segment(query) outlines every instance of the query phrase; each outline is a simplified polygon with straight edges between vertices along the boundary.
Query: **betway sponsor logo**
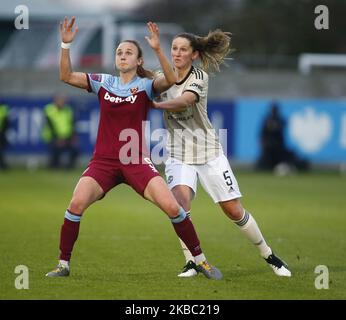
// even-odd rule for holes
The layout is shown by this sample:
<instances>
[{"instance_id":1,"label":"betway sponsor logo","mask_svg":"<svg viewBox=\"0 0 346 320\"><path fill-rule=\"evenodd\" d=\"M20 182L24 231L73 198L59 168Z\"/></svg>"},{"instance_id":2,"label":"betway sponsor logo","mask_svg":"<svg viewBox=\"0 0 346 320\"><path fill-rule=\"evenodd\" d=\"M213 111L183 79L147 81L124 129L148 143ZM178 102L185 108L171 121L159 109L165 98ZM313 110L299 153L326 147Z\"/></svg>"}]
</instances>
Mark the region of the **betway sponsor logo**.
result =
<instances>
[{"instance_id":1,"label":"betway sponsor logo","mask_svg":"<svg viewBox=\"0 0 346 320\"><path fill-rule=\"evenodd\" d=\"M125 98L119 97L114 97L110 96L108 92L106 92L104 96L104 100L109 101L112 103L117 103L130 102L132 104L136 101L137 97L137 95L132 95Z\"/></svg>"}]
</instances>

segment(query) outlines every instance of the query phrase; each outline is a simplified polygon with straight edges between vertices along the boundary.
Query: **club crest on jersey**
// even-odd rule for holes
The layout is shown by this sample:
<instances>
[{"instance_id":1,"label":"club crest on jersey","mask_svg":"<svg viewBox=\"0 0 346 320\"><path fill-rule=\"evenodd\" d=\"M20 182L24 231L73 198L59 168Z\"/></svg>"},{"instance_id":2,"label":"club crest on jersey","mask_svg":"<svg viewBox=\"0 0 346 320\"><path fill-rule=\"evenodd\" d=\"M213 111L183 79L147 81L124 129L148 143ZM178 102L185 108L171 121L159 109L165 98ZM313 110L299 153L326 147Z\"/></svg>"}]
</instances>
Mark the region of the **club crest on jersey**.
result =
<instances>
[{"instance_id":1,"label":"club crest on jersey","mask_svg":"<svg viewBox=\"0 0 346 320\"><path fill-rule=\"evenodd\" d=\"M110 101L112 103L119 103L128 102L132 104L135 103L136 99L137 99L137 95L133 95L126 97L111 96L107 91L104 96L104 100L106 101Z\"/></svg>"},{"instance_id":2,"label":"club crest on jersey","mask_svg":"<svg viewBox=\"0 0 346 320\"><path fill-rule=\"evenodd\" d=\"M139 89L138 87L133 87L135 88L131 88L130 91L133 95L137 93Z\"/></svg>"}]
</instances>

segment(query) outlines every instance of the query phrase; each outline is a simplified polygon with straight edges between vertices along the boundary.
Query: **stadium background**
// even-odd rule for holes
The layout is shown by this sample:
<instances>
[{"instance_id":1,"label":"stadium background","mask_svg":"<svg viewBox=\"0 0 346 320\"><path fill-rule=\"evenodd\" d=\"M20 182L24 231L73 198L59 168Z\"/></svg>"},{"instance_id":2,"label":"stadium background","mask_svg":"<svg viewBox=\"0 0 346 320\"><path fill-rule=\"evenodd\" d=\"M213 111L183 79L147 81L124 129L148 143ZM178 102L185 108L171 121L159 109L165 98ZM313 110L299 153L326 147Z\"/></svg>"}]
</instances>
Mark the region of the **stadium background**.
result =
<instances>
[{"instance_id":1,"label":"stadium background","mask_svg":"<svg viewBox=\"0 0 346 320\"><path fill-rule=\"evenodd\" d=\"M274 1L266 0L170 1L148 0L120 2L117 6L110 1L90 2L48 1L5 1L0 3L0 95L3 101L10 106L9 150L5 153L12 168L7 172L0 172L2 235L2 254L10 258L1 273L3 285L0 289L0 298L64 298L59 292L52 295L38 274L36 292L27 294L13 288L14 266L26 263L22 250L14 244L17 237L24 243L32 241L36 244L27 250L34 252L41 246L36 238L49 241L43 260L26 257L33 264L32 269L42 271L50 268L58 238L57 230L74 185L82 169L72 172L50 172L44 169L47 159L47 150L40 137L43 120L42 108L57 93L64 94L77 113L77 129L81 153L80 161L81 169L90 157L95 137L98 117L97 101L94 96L60 83L58 79L58 61L59 49L58 22L65 16L76 15L80 30L71 51L73 68L80 71L113 73L113 46L122 39L135 38L142 44L147 67L155 70L158 66L143 38L146 33L145 21L158 21L162 31L162 43L167 53L173 35L183 30L200 34L216 28L232 31L234 51L227 67L210 79L208 112L216 129L227 129L227 155L236 170L236 174L255 216L257 211L266 213L258 217L270 239L292 260L305 264L296 266L300 283L291 283L284 293L275 296L275 286L271 284L266 291L257 291L248 284L254 281L260 287L266 272L247 278L243 263L254 270L257 263L254 253L245 241L231 246L241 262L229 266L220 251L228 250L223 216L215 219L215 226L221 233L216 237L222 245L213 240L207 211L216 211L202 190L195 203L196 223L206 243L224 268L230 268L229 275L232 280L240 275L240 283L236 294L231 294L225 285L214 295L204 295L195 289L189 296L187 287L180 282L182 295L175 286L175 277L162 284L172 286L176 298L215 299L250 298L345 298L345 259L338 256L338 248L344 244L345 207L346 135L346 70L344 65L328 67L324 65L314 66L307 72L299 65L304 54L336 54L343 58L346 50L343 34L346 24L342 14L346 11L346 1ZM251 171L259 153L259 129L272 101L277 101L288 124L285 137L291 149L311 162L313 170L307 174L294 175L283 178ZM120 219L128 220L128 212L133 213L134 223L146 223L130 207L150 212L154 210L125 187L120 187L109 196L104 205L98 204L91 211L103 211L101 216L109 220L115 204ZM150 294L144 289L158 279L153 278L141 285L130 266L130 274L123 279L130 287L119 293L86 294L83 298L147 298L162 299L171 298L169 294ZM313 288L314 267L319 264L329 264L334 276L334 283L326 294ZM143 241L148 255L158 249L146 242L148 238L130 224L123 222L115 241L125 240L130 245L136 245L133 239L127 239L127 232L137 234ZM313 22L317 16L313 9L322 3L329 7L329 30L317 30ZM17 5L26 5L29 10L29 29L16 30L14 26ZM311 260L300 259L296 249L285 242L293 241L295 233L307 244L306 252L312 255ZM336 245L324 261L314 242L328 236ZM165 258L176 267L168 270L174 275L182 260L173 233L169 244L176 253ZM152 131L163 126L161 113L155 110L149 116ZM77 299L81 289L78 280L87 281L88 274L83 270L75 285L68 298ZM43 209L49 211L52 219L48 228L54 236L45 237L48 231L43 228L46 217ZM97 238L95 223L100 220L89 220L89 232ZM75 254L83 260L88 243L81 234L84 251ZM119 255L124 254L129 262L135 262L127 253L117 249ZM297 211L301 213L299 225L292 216ZM27 212L14 202L21 198ZM99 263L108 264L105 252ZM27 223L27 230L21 233L23 220ZM97 278L89 284L98 288ZM146 233L150 235L152 231L148 222ZM33 236L29 229L43 233ZM320 242L321 252L329 251ZM284 281L277 280L280 287L285 287ZM241 236L231 231L236 240ZM101 288L108 288L105 279ZM303 224L308 231L299 230ZM114 236L114 228L107 231ZM118 225L113 221L109 227ZM201 287L208 288L204 281ZM336 221L333 225L325 221ZM267 187L271 198L265 191ZM98 230L103 230L103 223Z\"/></svg>"}]
</instances>

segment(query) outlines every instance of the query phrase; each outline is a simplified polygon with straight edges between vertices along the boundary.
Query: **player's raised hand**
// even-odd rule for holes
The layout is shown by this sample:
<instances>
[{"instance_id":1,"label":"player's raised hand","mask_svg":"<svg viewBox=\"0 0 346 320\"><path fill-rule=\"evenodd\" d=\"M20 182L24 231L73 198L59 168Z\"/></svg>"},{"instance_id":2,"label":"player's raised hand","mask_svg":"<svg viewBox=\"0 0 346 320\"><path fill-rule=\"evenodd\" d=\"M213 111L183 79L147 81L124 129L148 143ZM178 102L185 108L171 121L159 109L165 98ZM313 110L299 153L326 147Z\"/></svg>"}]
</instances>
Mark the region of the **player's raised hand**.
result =
<instances>
[{"instance_id":1,"label":"player's raised hand","mask_svg":"<svg viewBox=\"0 0 346 320\"><path fill-rule=\"evenodd\" d=\"M159 29L156 23L150 22L148 22L147 25L150 34L149 38L147 35L145 38L153 50L159 50L160 48Z\"/></svg>"},{"instance_id":2,"label":"player's raised hand","mask_svg":"<svg viewBox=\"0 0 346 320\"><path fill-rule=\"evenodd\" d=\"M60 22L60 30L61 40L65 43L69 43L73 41L78 31L78 27L75 27L73 31L73 27L75 20L75 16L73 16L69 22L66 16L63 21L64 22Z\"/></svg>"}]
</instances>

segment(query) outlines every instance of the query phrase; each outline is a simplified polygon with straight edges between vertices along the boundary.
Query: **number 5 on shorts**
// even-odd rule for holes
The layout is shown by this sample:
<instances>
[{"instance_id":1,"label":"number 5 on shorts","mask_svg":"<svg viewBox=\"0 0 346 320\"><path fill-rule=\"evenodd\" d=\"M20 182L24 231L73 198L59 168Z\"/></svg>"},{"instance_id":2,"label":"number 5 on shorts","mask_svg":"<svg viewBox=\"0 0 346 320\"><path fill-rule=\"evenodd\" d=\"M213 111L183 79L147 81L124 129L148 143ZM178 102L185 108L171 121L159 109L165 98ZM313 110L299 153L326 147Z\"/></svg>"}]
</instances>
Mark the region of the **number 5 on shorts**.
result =
<instances>
[{"instance_id":1,"label":"number 5 on shorts","mask_svg":"<svg viewBox=\"0 0 346 320\"><path fill-rule=\"evenodd\" d=\"M232 186L232 180L230 175L229 170L227 170L223 172L223 175L227 185L230 186Z\"/></svg>"}]
</instances>

